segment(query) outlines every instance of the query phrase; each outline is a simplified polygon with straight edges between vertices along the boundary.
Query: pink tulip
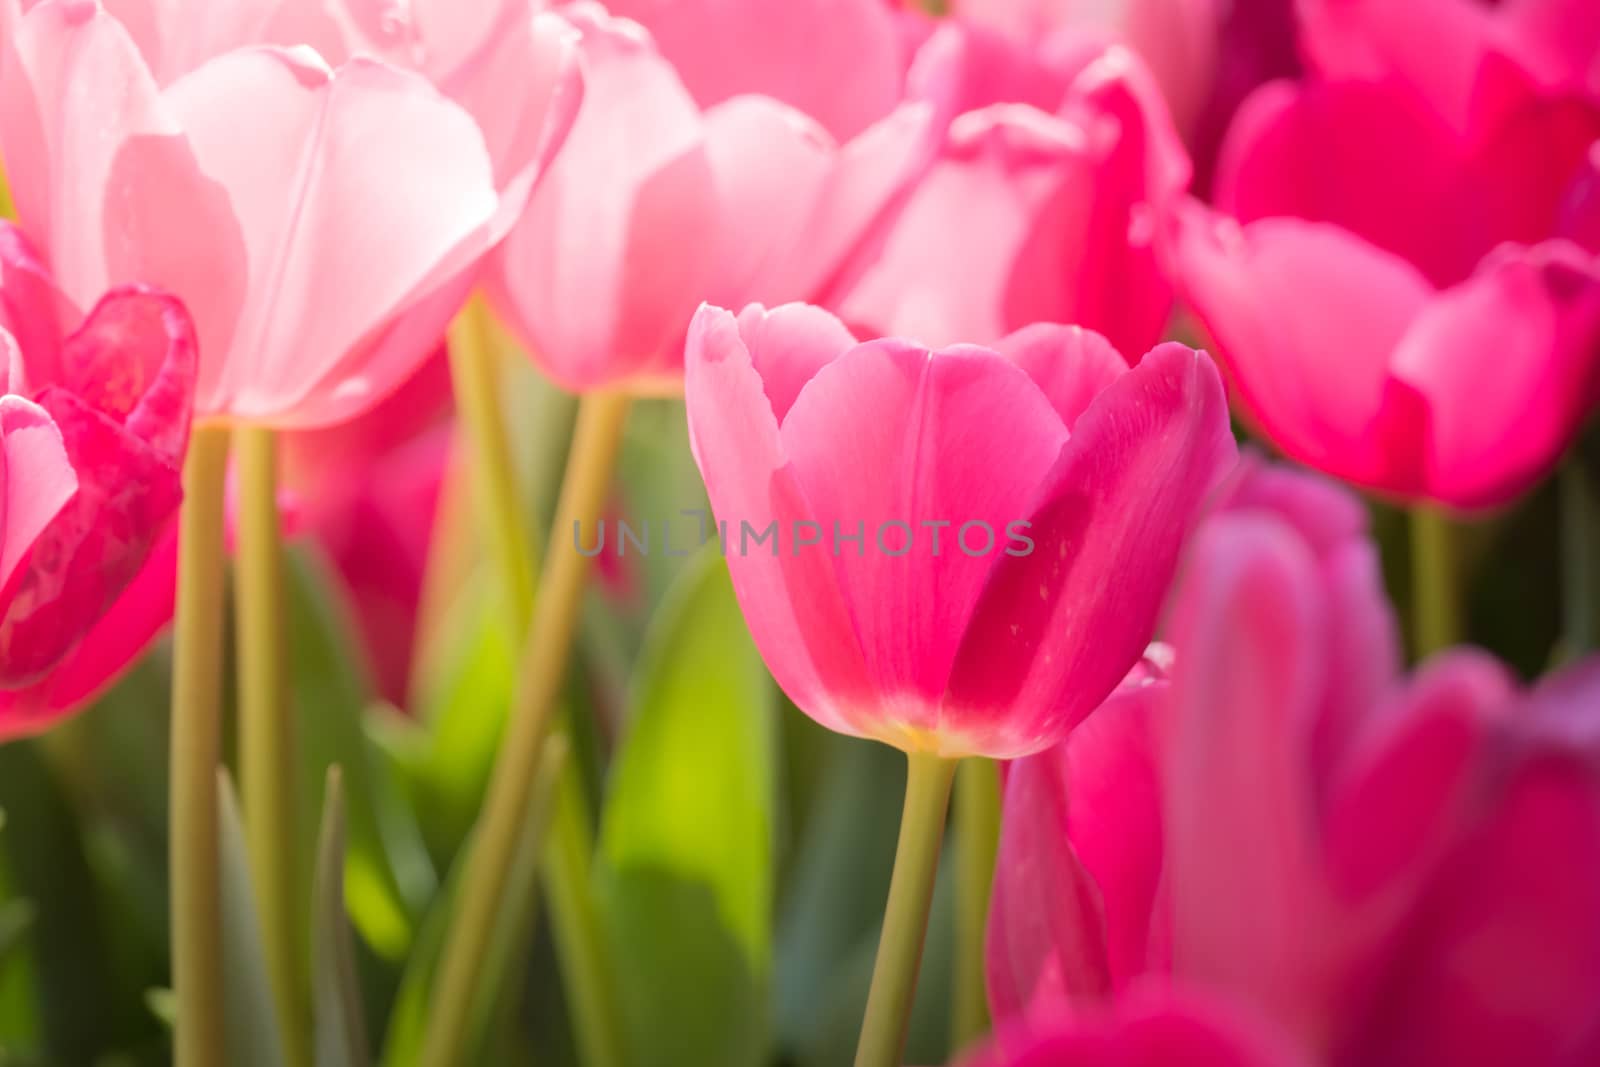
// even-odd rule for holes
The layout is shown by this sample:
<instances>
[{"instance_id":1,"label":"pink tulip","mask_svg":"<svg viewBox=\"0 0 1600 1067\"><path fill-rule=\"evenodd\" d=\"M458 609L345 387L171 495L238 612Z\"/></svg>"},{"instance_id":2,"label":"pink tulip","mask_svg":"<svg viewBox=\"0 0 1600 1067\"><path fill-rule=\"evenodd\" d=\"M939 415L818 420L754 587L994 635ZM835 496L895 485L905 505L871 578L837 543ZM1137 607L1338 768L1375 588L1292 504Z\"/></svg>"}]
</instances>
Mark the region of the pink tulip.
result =
<instances>
[{"instance_id":1,"label":"pink tulip","mask_svg":"<svg viewBox=\"0 0 1600 1067\"><path fill-rule=\"evenodd\" d=\"M835 318L814 306L790 305L768 311L754 304L739 315L704 306L691 324L687 358L687 396L691 443L718 519L734 585L753 636L782 687L801 708L829 729L943 755L1015 756L1049 746L1099 703L1140 658L1180 544L1209 489L1234 459L1216 372L1204 356L1180 345L1161 345L1132 368L1102 336L1074 327L1037 325L1003 339L994 350L963 345L936 351L895 338L859 344Z\"/></svg>"},{"instance_id":2,"label":"pink tulip","mask_svg":"<svg viewBox=\"0 0 1600 1067\"><path fill-rule=\"evenodd\" d=\"M170 520L181 498L180 469L188 438L195 373L195 342L189 318L177 300L152 290L127 286L109 291L84 318L72 312L14 226L0 224L0 497L0 738L41 729L97 692L143 649L170 612L172 564ZM80 321L63 339L64 326Z\"/></svg>"},{"instance_id":3,"label":"pink tulip","mask_svg":"<svg viewBox=\"0 0 1600 1067\"><path fill-rule=\"evenodd\" d=\"M570 137L494 262L490 289L499 310L550 376L574 391L621 384L642 390L677 389L681 380L683 330L698 303L707 299L737 306L755 298L773 302L814 297L927 158L936 137L932 103L902 100L907 59L878 0L797 0L777 8L708 3L662 4L651 22L664 35L661 50L644 27L585 3L563 9L582 34L586 95ZM716 45L730 33L752 36L737 50Z\"/></svg>"},{"instance_id":4,"label":"pink tulip","mask_svg":"<svg viewBox=\"0 0 1600 1067\"><path fill-rule=\"evenodd\" d=\"M1578 1065L1600 1050L1600 815L1600 663L1521 696L1498 664L1474 652L1451 652L1404 678L1376 560L1357 501L1303 475L1256 470L1194 537L1173 602L1170 635L1177 657L1169 680L1113 700L1057 749L1017 763L1009 775L989 945L990 991L998 1018L1044 1013L1067 997L1104 998L1137 983L1167 979L1253 1007L1294 1038L1314 1061L1332 1064ZM1040 885L1071 887L1047 896Z\"/></svg>"},{"instance_id":5,"label":"pink tulip","mask_svg":"<svg viewBox=\"0 0 1600 1067\"><path fill-rule=\"evenodd\" d=\"M483 84L464 75L441 92L424 77L360 55L332 68L311 48L239 47L256 41L309 40L330 48L322 22L295 14L310 5L228 6L184 2L126 6L129 27L91 0L47 0L12 20L0 60L0 140L17 208L67 296L81 305L111 284L133 280L157 283L180 295L194 314L202 349L195 413L297 428L340 421L372 405L408 376L428 353L471 283L473 267L506 230L539 166L553 148L576 99L566 30L548 19L521 24L531 113L482 122L444 94L483 95ZM511 64L499 54L464 61L469 74L491 77L471 64Z\"/></svg>"},{"instance_id":6,"label":"pink tulip","mask_svg":"<svg viewBox=\"0 0 1600 1067\"><path fill-rule=\"evenodd\" d=\"M1600 390L1600 197L1591 152L1600 136L1600 102L1542 51L1512 46L1502 13L1461 0L1395 5L1354 1L1307 4L1305 42L1321 77L1263 87L1243 105L1224 150L1215 191L1218 206L1238 220L1215 217L1197 205L1179 214L1172 248L1183 294L1216 339L1242 402L1264 433L1288 455L1363 487L1401 499L1475 509L1503 504L1534 485L1570 441ZM1444 20L1424 34L1411 19Z\"/></svg>"},{"instance_id":7,"label":"pink tulip","mask_svg":"<svg viewBox=\"0 0 1600 1067\"><path fill-rule=\"evenodd\" d=\"M962 1067L1294 1067L1305 1062L1270 1028L1229 1006L1153 988L1119 1003L1112 1013L1069 1014L1061 1011L1046 1019L1003 1026L983 1048L960 1061Z\"/></svg>"},{"instance_id":8,"label":"pink tulip","mask_svg":"<svg viewBox=\"0 0 1600 1067\"><path fill-rule=\"evenodd\" d=\"M859 252L854 265L827 301L846 320L869 332L914 335L936 345L972 340L989 343L1035 320L1076 322L1103 333L1123 351L1143 352L1160 340L1170 312L1173 291L1157 260L1156 239L1189 180L1189 162L1149 77L1130 51L1082 41L1033 67L1011 47L948 26L942 34L964 38L958 46L935 35L926 47L956 51L963 77L951 107L969 108L951 122L941 153L882 232ZM997 91L1026 102L995 101Z\"/></svg>"}]
</instances>

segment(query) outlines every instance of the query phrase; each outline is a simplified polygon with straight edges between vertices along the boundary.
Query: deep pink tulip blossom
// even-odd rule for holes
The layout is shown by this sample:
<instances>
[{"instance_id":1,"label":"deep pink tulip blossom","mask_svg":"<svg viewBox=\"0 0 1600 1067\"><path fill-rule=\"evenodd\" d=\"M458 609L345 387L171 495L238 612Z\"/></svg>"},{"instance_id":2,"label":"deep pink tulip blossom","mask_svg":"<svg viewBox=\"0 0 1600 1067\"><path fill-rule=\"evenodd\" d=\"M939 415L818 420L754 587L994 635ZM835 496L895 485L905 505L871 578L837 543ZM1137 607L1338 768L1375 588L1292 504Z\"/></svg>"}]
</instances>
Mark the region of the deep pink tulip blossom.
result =
<instances>
[{"instance_id":1,"label":"deep pink tulip blossom","mask_svg":"<svg viewBox=\"0 0 1600 1067\"><path fill-rule=\"evenodd\" d=\"M1121 351L1143 353L1160 339L1172 308L1172 286L1158 260L1156 240L1166 227L1164 217L1189 184L1189 162L1152 81L1131 50L1065 37L1060 54L1040 58L974 31L947 24L923 47L950 52L961 77L942 103L955 114L937 157L887 223L860 251L825 302L865 332L917 336L936 346L970 340L987 344L1033 321L1075 322L1104 333Z\"/></svg>"},{"instance_id":2,"label":"deep pink tulip blossom","mask_svg":"<svg viewBox=\"0 0 1600 1067\"><path fill-rule=\"evenodd\" d=\"M877 0L797 0L777 6L700 2L639 7L662 38L660 47L643 25L583 3L561 9L582 33L586 95L569 138L531 199L528 210L493 260L490 290L498 309L548 374L574 391L621 384L644 391L681 389L683 329L701 300L736 306L758 299L771 303L814 297L929 156L937 140L934 105L905 97L909 59L891 13Z\"/></svg>"},{"instance_id":3,"label":"deep pink tulip blossom","mask_svg":"<svg viewBox=\"0 0 1600 1067\"><path fill-rule=\"evenodd\" d=\"M1530 488L1554 462L1600 394L1600 185L1594 181L1600 102L1561 58L1513 30L1512 13L1547 6L1532 2L1494 11L1466 0L1435 0L1414 4L1327 0L1304 5L1304 42L1317 74L1301 82L1267 84L1243 104L1224 148L1215 186L1221 217L1195 205L1180 214L1172 247L1183 294L1214 337L1243 405L1263 432L1289 456L1368 489L1409 502L1426 501L1467 509L1500 506Z\"/></svg>"},{"instance_id":4,"label":"deep pink tulip blossom","mask_svg":"<svg viewBox=\"0 0 1600 1067\"><path fill-rule=\"evenodd\" d=\"M62 329L79 318L59 295L16 229L0 223L0 739L43 728L102 689L149 642L171 610L171 518L181 498L180 471L189 433L196 355L193 329L183 306L169 296L137 286L109 291L64 338Z\"/></svg>"},{"instance_id":5,"label":"deep pink tulip blossom","mask_svg":"<svg viewBox=\"0 0 1600 1067\"><path fill-rule=\"evenodd\" d=\"M519 23L492 41L525 45L514 61L488 50L436 74L446 85L363 54L346 59L314 50L372 52L334 37L312 4L253 5L188 2L115 4L128 23L92 0L47 0L11 17L0 50L0 142L17 209L65 293L81 305L117 282L149 281L179 295L193 314L202 348L195 414L297 428L341 421L373 405L408 376L429 353L469 286L475 266L506 230L574 110L576 73L569 31L551 16ZM528 68L499 104L528 112L471 108L519 62Z\"/></svg>"},{"instance_id":6,"label":"deep pink tulip blossom","mask_svg":"<svg viewBox=\"0 0 1600 1067\"><path fill-rule=\"evenodd\" d=\"M1123 999L1109 1011L1058 1011L1039 1020L1005 1023L983 1047L959 1061L961 1067L1300 1067L1306 1062L1289 1043L1265 1024L1235 1007L1191 995L1153 987Z\"/></svg>"},{"instance_id":7,"label":"deep pink tulip blossom","mask_svg":"<svg viewBox=\"0 0 1600 1067\"><path fill-rule=\"evenodd\" d=\"M1410 677L1400 675L1395 631L1358 501L1306 476L1271 469L1246 479L1193 539L1171 610L1171 676L1113 698L1058 748L1011 766L988 945L991 1000L1000 1019L1056 1010L1062 1000L1113 997L1132 984L1167 979L1251 1007L1295 1039L1312 1061L1334 1065L1573 1065L1592 1063L1600 1047L1600 821L1600 663L1521 695L1499 665L1476 652L1447 652Z\"/></svg>"},{"instance_id":8,"label":"deep pink tulip blossom","mask_svg":"<svg viewBox=\"0 0 1600 1067\"><path fill-rule=\"evenodd\" d=\"M750 307L738 315L704 306L689 327L687 397L691 444L707 486L738 597L756 642L781 686L801 708L829 729L947 756L1015 756L1049 746L1103 700L1146 648L1181 541L1210 489L1236 455L1215 370L1204 355L1178 344L1161 345L1132 368L1103 337L1076 327L1038 325L1010 335L992 349L966 345L937 350L894 338L859 344L833 316L813 306Z\"/></svg>"}]
</instances>

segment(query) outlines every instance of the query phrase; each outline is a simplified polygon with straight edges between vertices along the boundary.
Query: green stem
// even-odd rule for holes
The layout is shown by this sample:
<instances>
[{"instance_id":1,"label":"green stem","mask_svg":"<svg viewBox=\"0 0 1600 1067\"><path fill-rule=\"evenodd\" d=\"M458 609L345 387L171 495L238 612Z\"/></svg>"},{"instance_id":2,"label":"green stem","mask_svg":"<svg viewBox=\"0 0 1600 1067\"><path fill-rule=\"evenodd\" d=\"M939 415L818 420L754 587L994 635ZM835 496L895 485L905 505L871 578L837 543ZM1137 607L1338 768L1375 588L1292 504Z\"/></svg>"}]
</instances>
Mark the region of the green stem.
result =
<instances>
[{"instance_id":1,"label":"green stem","mask_svg":"<svg viewBox=\"0 0 1600 1067\"><path fill-rule=\"evenodd\" d=\"M1417 658L1422 659L1458 643L1462 636L1461 578L1456 528L1445 512L1420 504L1410 513L1414 651Z\"/></svg>"},{"instance_id":2,"label":"green stem","mask_svg":"<svg viewBox=\"0 0 1600 1067\"><path fill-rule=\"evenodd\" d=\"M998 769L992 760L973 758L962 761L955 786L954 839L956 850L956 932L953 986L952 1047L959 1051L987 1031L989 1022L984 969L985 935L1000 823L1000 795Z\"/></svg>"},{"instance_id":3,"label":"green stem","mask_svg":"<svg viewBox=\"0 0 1600 1067\"><path fill-rule=\"evenodd\" d=\"M442 959L421 1059L422 1067L449 1067L460 1062L470 1010L512 864L531 786L547 736L574 638L590 561L570 544L575 522L591 526L598 521L609 488L630 403L626 393L597 391L583 398L532 618L518 670L518 680L506 732L468 854L457 912ZM579 1033L582 1061L595 1067L614 1067L619 1061L614 993L607 987L569 990L577 1001L605 1004L605 1025ZM586 944L585 967L563 960L563 977L568 983L609 982L596 944ZM574 831L564 819L558 819L556 835Z\"/></svg>"},{"instance_id":4,"label":"green stem","mask_svg":"<svg viewBox=\"0 0 1600 1067\"><path fill-rule=\"evenodd\" d=\"M928 754L910 752L906 792L894 866L879 946L854 1067L899 1067L918 976L956 762Z\"/></svg>"},{"instance_id":5,"label":"green stem","mask_svg":"<svg viewBox=\"0 0 1600 1067\"><path fill-rule=\"evenodd\" d=\"M536 537L521 500L502 410L492 333L493 325L486 302L476 295L451 326L448 341L453 386L460 418L471 439L476 499L505 592L515 635L526 633L535 592L534 571Z\"/></svg>"},{"instance_id":6,"label":"green stem","mask_svg":"<svg viewBox=\"0 0 1600 1067\"><path fill-rule=\"evenodd\" d=\"M1561 469L1559 479L1561 527L1562 588L1561 595L1565 652L1568 657L1577 658L1594 650L1596 646L1596 584L1600 574L1600 561L1596 557L1595 539L1600 530L1600 516L1587 473L1578 457L1573 455Z\"/></svg>"},{"instance_id":7,"label":"green stem","mask_svg":"<svg viewBox=\"0 0 1600 1067\"><path fill-rule=\"evenodd\" d=\"M223 975L221 955L220 881L216 773L220 752L220 698L223 621L224 544L223 501L229 435L224 429L198 427L193 434L183 474L185 498L180 514L178 579L175 617L169 799L173 986L177 1003L174 1067L220 1067L224 1062Z\"/></svg>"},{"instance_id":8,"label":"green stem","mask_svg":"<svg viewBox=\"0 0 1600 1067\"><path fill-rule=\"evenodd\" d=\"M277 436L270 428L241 426L234 434L239 494L238 511L235 605L237 625L239 762L244 827L260 916L266 960L289 1067L309 1067L312 1063L306 930L296 860L293 717L287 686L283 596L283 550L277 496Z\"/></svg>"}]
</instances>

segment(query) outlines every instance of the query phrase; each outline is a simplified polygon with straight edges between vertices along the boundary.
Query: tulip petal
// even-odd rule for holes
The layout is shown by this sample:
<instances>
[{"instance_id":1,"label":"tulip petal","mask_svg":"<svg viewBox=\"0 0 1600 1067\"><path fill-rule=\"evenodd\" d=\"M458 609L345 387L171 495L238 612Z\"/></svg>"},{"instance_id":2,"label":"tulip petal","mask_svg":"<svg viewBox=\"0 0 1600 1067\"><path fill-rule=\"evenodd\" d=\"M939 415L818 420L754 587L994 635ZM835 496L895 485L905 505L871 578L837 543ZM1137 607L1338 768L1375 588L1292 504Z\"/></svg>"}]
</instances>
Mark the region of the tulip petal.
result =
<instances>
[{"instance_id":1,"label":"tulip petal","mask_svg":"<svg viewBox=\"0 0 1600 1067\"><path fill-rule=\"evenodd\" d=\"M1306 1063L1294 1046L1263 1019L1221 1000L1202 999L1177 989L1153 985L1102 1013L1059 1010L1027 1022L1000 1027L987 1048L959 1061L962 1067L1303 1067Z\"/></svg>"},{"instance_id":2,"label":"tulip petal","mask_svg":"<svg viewBox=\"0 0 1600 1067\"><path fill-rule=\"evenodd\" d=\"M1212 519L1194 538L1170 631L1177 654L1165 724L1164 806L1174 970L1261 1004L1292 1026L1304 1024L1319 977L1307 957L1308 939L1317 936L1322 904L1317 855L1316 800L1308 771L1312 733L1324 685L1339 665L1329 663L1323 642L1328 631L1316 561L1286 524L1264 516L1228 513Z\"/></svg>"},{"instance_id":3,"label":"tulip petal","mask_svg":"<svg viewBox=\"0 0 1600 1067\"><path fill-rule=\"evenodd\" d=\"M564 144L493 263L490 286L497 307L550 374L566 387L579 390L647 371L659 372L677 366L682 332L711 279L719 244L705 235L718 233L718 203L714 175L704 148L701 115L672 70L638 26L584 6L566 11L582 32L585 78L584 102Z\"/></svg>"},{"instance_id":4,"label":"tulip petal","mask_svg":"<svg viewBox=\"0 0 1600 1067\"><path fill-rule=\"evenodd\" d=\"M827 132L800 113L766 96L737 96L709 110L705 116L706 151L718 190L721 247L716 259L716 280L707 291L710 303L738 308L752 299L793 300L811 295L805 292L771 293L754 287L793 248L810 240L807 224L831 176L836 150Z\"/></svg>"},{"instance_id":5,"label":"tulip petal","mask_svg":"<svg viewBox=\"0 0 1600 1067\"><path fill-rule=\"evenodd\" d=\"M42 680L21 689L0 688L0 740L36 733L68 714L92 702L140 657L173 617L177 563L177 523L171 522L152 550L148 561L105 614L97 619L78 645Z\"/></svg>"},{"instance_id":6,"label":"tulip petal","mask_svg":"<svg viewBox=\"0 0 1600 1067\"><path fill-rule=\"evenodd\" d=\"M848 140L890 112L899 101L906 59L894 12L880 0L788 0L780 4L752 4L742 0L613 0L607 6L614 14L635 19L648 28L701 107L710 107L743 93L757 93L777 99L816 119L840 141Z\"/></svg>"},{"instance_id":7,"label":"tulip petal","mask_svg":"<svg viewBox=\"0 0 1600 1067\"><path fill-rule=\"evenodd\" d=\"M986 349L958 348L932 352L907 342L888 340L860 345L822 369L802 390L781 427L784 446L819 523L865 534L859 551L844 551L835 559L863 653L884 707L885 737L899 736L901 747L935 746L943 753L990 752L991 722L1000 704L986 703L957 725L937 713L954 658L979 592L1005 547L1007 525L1025 518L1032 495L1065 439L1065 429L1037 386L1021 370ZM971 432L1005 422L1007 434Z\"/></svg>"},{"instance_id":8,"label":"tulip petal","mask_svg":"<svg viewBox=\"0 0 1600 1067\"><path fill-rule=\"evenodd\" d=\"M839 304L842 317L879 333L913 336L935 346L967 341L991 343L1023 323L1038 320L1069 321L1066 292L1077 278L1067 265L1082 253L1068 237L1081 220L1096 179L1081 131L1057 118L1028 107L1008 104L962 115L953 126L944 154L917 184L886 235Z\"/></svg>"},{"instance_id":9,"label":"tulip petal","mask_svg":"<svg viewBox=\"0 0 1600 1067\"><path fill-rule=\"evenodd\" d=\"M1345 1062L1394 1067L1422 1062L1464 1064L1480 1067L1593 1062L1600 1025L1600 914L1593 905L1600 896L1600 813L1593 770L1554 755L1524 764L1497 803L1438 873L1431 895L1415 909L1415 927L1406 933L1408 947L1374 1000L1375 1012L1349 1046Z\"/></svg>"},{"instance_id":10,"label":"tulip petal","mask_svg":"<svg viewBox=\"0 0 1600 1067\"><path fill-rule=\"evenodd\" d=\"M783 541L796 538L797 524L816 520L788 458L757 366L781 367L795 357L784 350L805 343L829 344L826 338L792 338L785 326L805 335L814 327L807 317L780 309L762 316L748 310L737 322L726 310L703 306L691 322L686 350L686 393L691 445L719 522L725 524L722 540L734 588L754 640L779 685L801 709L831 729L863 736L872 731L873 691L826 543L784 554ZM778 525L769 547L747 543L744 528L764 532L770 522Z\"/></svg>"},{"instance_id":11,"label":"tulip petal","mask_svg":"<svg viewBox=\"0 0 1600 1067\"><path fill-rule=\"evenodd\" d=\"M367 368L351 358L371 332L413 300L454 275L486 248L486 228L496 206L489 161L474 122L421 78L359 57L332 73L309 53L263 49L227 53L175 82L163 96L182 123L203 171L226 188L244 235L251 282L228 347L219 354L202 309L195 310L203 351L197 410L311 425L323 418L319 403L336 404L342 391L377 400L399 382L372 382ZM247 126L237 122L241 110L254 116ZM329 290L341 294L337 303L324 299ZM420 362L432 344L414 354Z\"/></svg>"},{"instance_id":12,"label":"tulip petal","mask_svg":"<svg viewBox=\"0 0 1600 1067\"><path fill-rule=\"evenodd\" d=\"M1236 455L1220 381L1208 358L1180 345L1163 345L1098 396L1078 420L1070 439L1033 495L1028 511L1032 552L1002 560L986 584L955 663L944 702L944 717L951 725L981 719L985 709L1008 708L1005 745L996 755L1021 755L1051 745L1100 703L1139 659L1152 634L1180 546L1210 490L1233 464Z\"/></svg>"},{"instance_id":13,"label":"tulip petal","mask_svg":"<svg viewBox=\"0 0 1600 1067\"><path fill-rule=\"evenodd\" d=\"M3 615L17 570L44 530L78 492L78 479L68 457L60 431L44 408L17 395L0 396L0 619ZM13 343L9 337L0 333L0 341L10 347Z\"/></svg>"},{"instance_id":14,"label":"tulip petal","mask_svg":"<svg viewBox=\"0 0 1600 1067\"><path fill-rule=\"evenodd\" d=\"M7 176L20 219L46 256L56 283L77 307L87 307L118 281L164 282L213 276L212 289L233 273L233 260L219 250L232 225L226 205L206 189L175 122L161 102L155 84L123 27L97 4L58 1L34 6L0 45L0 143L5 149ZM162 234L157 243L127 238L153 230Z\"/></svg>"},{"instance_id":15,"label":"tulip petal","mask_svg":"<svg viewBox=\"0 0 1600 1067\"><path fill-rule=\"evenodd\" d=\"M1591 409L1600 386L1600 262L1559 241L1494 257L1469 281L1440 294L1421 311L1392 355L1391 375L1426 398L1428 406L1426 476L1429 497L1462 508L1499 505L1532 487L1557 461Z\"/></svg>"},{"instance_id":16,"label":"tulip petal","mask_svg":"<svg viewBox=\"0 0 1600 1067\"><path fill-rule=\"evenodd\" d=\"M1389 487L1397 468L1404 474L1419 463L1423 422L1395 418L1387 438L1384 407L1397 403L1387 369L1392 352L1433 293L1425 280L1412 266L1333 227L1286 219L1264 219L1242 227L1196 206L1187 212L1172 245L1185 297L1214 337L1241 400L1261 429L1289 456L1360 485Z\"/></svg>"},{"instance_id":17,"label":"tulip petal","mask_svg":"<svg viewBox=\"0 0 1600 1067\"><path fill-rule=\"evenodd\" d=\"M1107 996L1113 989L1107 942L1106 900L1076 851L1068 832L1069 788L1057 749L1015 761L1009 765L985 946L986 983L992 1016L1000 1023L1070 1000L1084 1001Z\"/></svg>"},{"instance_id":18,"label":"tulip petal","mask_svg":"<svg viewBox=\"0 0 1600 1067\"><path fill-rule=\"evenodd\" d=\"M738 315L738 329L762 382L775 419L781 426L800 391L822 368L856 345L857 341L838 319L823 309L807 304L787 304L769 311L758 304L751 304Z\"/></svg>"},{"instance_id":19,"label":"tulip petal","mask_svg":"<svg viewBox=\"0 0 1600 1067\"><path fill-rule=\"evenodd\" d=\"M1069 431L1095 398L1129 370L1126 360L1102 335L1081 327L1039 323L1019 330L997 341L994 348L1026 371L1045 394Z\"/></svg>"},{"instance_id":20,"label":"tulip petal","mask_svg":"<svg viewBox=\"0 0 1600 1067\"><path fill-rule=\"evenodd\" d=\"M1509 703L1515 690L1505 670L1487 656L1462 650L1433 661L1377 714L1333 782L1325 832L1326 863L1331 887L1354 908L1368 895L1396 887L1415 891L1417 878L1437 861L1466 800L1488 730L1499 711Z\"/></svg>"},{"instance_id":21,"label":"tulip petal","mask_svg":"<svg viewBox=\"0 0 1600 1067\"><path fill-rule=\"evenodd\" d=\"M136 287L111 290L93 310L80 328L62 343L60 374L53 381L154 449L174 466L180 465L187 445L191 421L196 358L196 345L192 325L181 303L169 296Z\"/></svg>"}]
</instances>

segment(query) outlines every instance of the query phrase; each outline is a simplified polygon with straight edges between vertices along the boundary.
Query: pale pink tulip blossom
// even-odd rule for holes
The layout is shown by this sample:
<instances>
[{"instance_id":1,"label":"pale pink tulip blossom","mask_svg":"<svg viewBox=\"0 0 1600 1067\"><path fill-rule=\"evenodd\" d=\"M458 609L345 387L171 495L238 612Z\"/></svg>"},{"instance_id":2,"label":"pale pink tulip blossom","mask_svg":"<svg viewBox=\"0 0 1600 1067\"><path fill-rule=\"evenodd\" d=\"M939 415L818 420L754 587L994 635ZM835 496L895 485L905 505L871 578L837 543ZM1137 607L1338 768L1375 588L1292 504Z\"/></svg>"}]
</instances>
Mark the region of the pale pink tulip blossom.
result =
<instances>
[{"instance_id":1,"label":"pale pink tulip blossom","mask_svg":"<svg viewBox=\"0 0 1600 1067\"><path fill-rule=\"evenodd\" d=\"M546 373L573 391L620 385L646 392L681 389L684 329L704 299L728 305L815 298L924 164L938 141L935 104L908 96L910 49L881 0L796 0L775 6L708 2L621 6L648 19L650 28L583 2L560 9L580 31L587 89L572 132L512 233L493 259L490 293L499 311ZM925 73L916 84L939 84L937 73Z\"/></svg>"},{"instance_id":2,"label":"pale pink tulip blossom","mask_svg":"<svg viewBox=\"0 0 1600 1067\"><path fill-rule=\"evenodd\" d=\"M66 295L82 305L111 285L131 281L158 284L180 296L194 316L201 347L196 416L292 427L324 425L356 415L396 387L425 359L472 282L475 267L519 213L531 183L559 141L578 99L570 33L554 16L509 17L490 48L429 71L439 82L363 54L330 57L316 49L363 51L311 4L119 3L108 9L91 0L46 0L8 18L0 53L0 144L18 213ZM488 85L522 63L518 92L487 103ZM520 48L512 62L499 49Z\"/></svg>"}]
</instances>

